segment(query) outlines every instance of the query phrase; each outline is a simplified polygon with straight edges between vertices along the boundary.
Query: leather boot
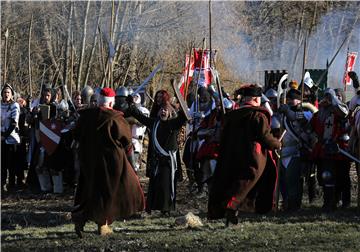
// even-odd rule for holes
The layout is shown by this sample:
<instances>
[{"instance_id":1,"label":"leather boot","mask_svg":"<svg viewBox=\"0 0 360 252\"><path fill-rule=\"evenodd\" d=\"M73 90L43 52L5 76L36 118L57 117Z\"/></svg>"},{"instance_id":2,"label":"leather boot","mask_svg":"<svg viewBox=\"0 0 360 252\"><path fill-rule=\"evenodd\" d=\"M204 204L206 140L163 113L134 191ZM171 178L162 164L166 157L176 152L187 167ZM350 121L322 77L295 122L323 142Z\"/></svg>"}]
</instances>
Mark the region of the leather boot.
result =
<instances>
[{"instance_id":1,"label":"leather boot","mask_svg":"<svg viewBox=\"0 0 360 252\"><path fill-rule=\"evenodd\" d=\"M229 225L229 223L234 224L232 225L236 225L238 224L238 220L237 211L232 209L226 209L225 213L226 223L226 227L230 226Z\"/></svg>"}]
</instances>

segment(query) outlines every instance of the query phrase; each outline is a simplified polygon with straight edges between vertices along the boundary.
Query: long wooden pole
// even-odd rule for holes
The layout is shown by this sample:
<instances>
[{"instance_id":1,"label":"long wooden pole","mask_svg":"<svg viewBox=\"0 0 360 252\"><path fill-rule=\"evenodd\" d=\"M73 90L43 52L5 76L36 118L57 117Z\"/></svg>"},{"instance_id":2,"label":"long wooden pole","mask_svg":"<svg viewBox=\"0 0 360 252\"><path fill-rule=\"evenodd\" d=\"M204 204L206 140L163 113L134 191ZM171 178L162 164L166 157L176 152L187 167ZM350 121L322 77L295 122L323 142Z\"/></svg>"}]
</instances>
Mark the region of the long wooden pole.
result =
<instances>
[{"instance_id":1,"label":"long wooden pole","mask_svg":"<svg viewBox=\"0 0 360 252\"><path fill-rule=\"evenodd\" d=\"M9 30L7 27L5 34L5 44L4 61L4 68L3 79L3 83L7 82L6 81L7 73L7 58L8 44Z\"/></svg>"},{"instance_id":2,"label":"long wooden pole","mask_svg":"<svg viewBox=\"0 0 360 252\"><path fill-rule=\"evenodd\" d=\"M189 59L188 64L186 77L185 82L185 84L184 97L186 101L187 99L189 84L189 74L191 65L191 61L193 49L193 45L192 42L190 48Z\"/></svg>"},{"instance_id":3,"label":"long wooden pole","mask_svg":"<svg viewBox=\"0 0 360 252\"><path fill-rule=\"evenodd\" d=\"M203 38L203 43L201 55L200 62L200 66L197 78L195 90L195 111L198 112L199 112L199 107L198 96L197 98L198 94L198 86L200 78L201 72L203 66L202 65L204 52L206 49L206 40L207 39Z\"/></svg>"},{"instance_id":4,"label":"long wooden pole","mask_svg":"<svg viewBox=\"0 0 360 252\"><path fill-rule=\"evenodd\" d=\"M82 78L82 71L84 58L85 50L86 37L87 29L87 23L88 15L90 4L90 0L88 0L87 4L86 5L84 20L83 25L83 33L81 49L80 53L80 57L79 61L77 77L77 81L76 85L79 87L80 87ZM83 84L86 85L86 83Z\"/></svg>"},{"instance_id":5,"label":"long wooden pole","mask_svg":"<svg viewBox=\"0 0 360 252\"><path fill-rule=\"evenodd\" d=\"M210 50L209 59L210 69L212 65L212 27L211 18L212 20L211 15L211 0L209 0L209 46Z\"/></svg>"},{"instance_id":6,"label":"long wooden pole","mask_svg":"<svg viewBox=\"0 0 360 252\"><path fill-rule=\"evenodd\" d=\"M33 23L33 16L32 14L29 28L28 45L28 65L29 83L29 94L31 98L32 96L32 83L31 66L31 35Z\"/></svg>"},{"instance_id":7,"label":"long wooden pole","mask_svg":"<svg viewBox=\"0 0 360 252\"><path fill-rule=\"evenodd\" d=\"M347 49L346 58L345 71L343 81L344 89L345 93L347 88L346 85L346 78L348 66L348 60L349 50L349 46Z\"/></svg>"},{"instance_id":8,"label":"long wooden pole","mask_svg":"<svg viewBox=\"0 0 360 252\"><path fill-rule=\"evenodd\" d=\"M97 44L99 33L99 29L96 27L99 27L100 23L102 6L102 0L100 3L99 12L97 18L96 26L95 31L95 35L93 40L93 44L89 58L88 64L87 65L86 72L85 76L84 85L87 85L89 77L91 66L92 66L93 58L95 52L96 46L96 42Z\"/></svg>"},{"instance_id":9,"label":"long wooden pole","mask_svg":"<svg viewBox=\"0 0 360 252\"><path fill-rule=\"evenodd\" d=\"M305 86L304 80L305 70L306 60L306 56L307 50L306 52L307 47L306 49L307 43L307 37L305 37L304 42L304 50L303 57L302 72L301 81L302 85L301 92L301 102L303 102L304 94L304 84Z\"/></svg>"},{"instance_id":10,"label":"long wooden pole","mask_svg":"<svg viewBox=\"0 0 360 252\"><path fill-rule=\"evenodd\" d=\"M64 85L68 85L68 70L69 66L68 62L69 54L70 43L72 32L72 19L74 4L73 2L70 2L70 8L68 18L67 37L65 51L64 68L63 73ZM62 86L62 91L64 91L64 89ZM63 93L64 95L64 92Z\"/></svg>"},{"instance_id":11,"label":"long wooden pole","mask_svg":"<svg viewBox=\"0 0 360 252\"><path fill-rule=\"evenodd\" d=\"M73 88L73 75L74 59L74 50L73 37L73 33L72 31L71 38L71 51L70 56L71 54L70 63L70 78L69 76L70 84L70 94L72 98Z\"/></svg>"},{"instance_id":12,"label":"long wooden pole","mask_svg":"<svg viewBox=\"0 0 360 252\"><path fill-rule=\"evenodd\" d=\"M115 5L114 0L112 0L112 12L110 26L110 42L113 43L113 29L114 25L115 9ZM112 84L113 80L113 59L110 59L110 53L108 59L111 60L109 63L108 83L108 86L113 88ZM110 52L110 49L109 50Z\"/></svg>"}]
</instances>

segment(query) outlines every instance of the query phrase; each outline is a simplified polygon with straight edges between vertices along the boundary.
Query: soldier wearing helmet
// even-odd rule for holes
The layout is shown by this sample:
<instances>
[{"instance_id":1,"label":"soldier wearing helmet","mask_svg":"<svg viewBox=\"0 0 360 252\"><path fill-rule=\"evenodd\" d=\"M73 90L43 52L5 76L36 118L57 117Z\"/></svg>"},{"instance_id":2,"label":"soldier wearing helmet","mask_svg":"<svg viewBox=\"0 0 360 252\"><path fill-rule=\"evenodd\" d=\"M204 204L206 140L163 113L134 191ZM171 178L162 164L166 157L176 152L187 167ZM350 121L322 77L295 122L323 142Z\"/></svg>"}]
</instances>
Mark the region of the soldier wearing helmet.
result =
<instances>
[{"instance_id":1,"label":"soldier wearing helmet","mask_svg":"<svg viewBox=\"0 0 360 252\"><path fill-rule=\"evenodd\" d=\"M115 92L116 92L114 109L123 112L125 115L127 112L128 108L128 104L126 100L126 97L131 94L130 93L128 88L124 86L120 86L122 87L117 88ZM125 117L127 117L126 115Z\"/></svg>"},{"instance_id":2,"label":"soldier wearing helmet","mask_svg":"<svg viewBox=\"0 0 360 252\"><path fill-rule=\"evenodd\" d=\"M91 98L94 93L94 92L93 88L87 85L82 89L81 93L82 103L86 106L90 106L91 100Z\"/></svg>"},{"instance_id":3,"label":"soldier wearing helmet","mask_svg":"<svg viewBox=\"0 0 360 252\"><path fill-rule=\"evenodd\" d=\"M339 189L342 185L341 177L338 176L341 171L349 169L349 163L347 158L336 151L337 147L346 148L346 143L342 138L346 130L343 124L345 118L348 116L349 112L348 107L337 96L335 90L329 88L324 91L324 97L319 104L319 111L315 113L311 121L312 128L318 137L318 140L313 150L313 154L314 158L318 164L318 179L319 183L323 188L324 195L323 208L326 211L333 211L337 206L338 200L341 196L343 207L348 207L350 203L350 195L345 193L346 194L339 195Z\"/></svg>"}]
</instances>

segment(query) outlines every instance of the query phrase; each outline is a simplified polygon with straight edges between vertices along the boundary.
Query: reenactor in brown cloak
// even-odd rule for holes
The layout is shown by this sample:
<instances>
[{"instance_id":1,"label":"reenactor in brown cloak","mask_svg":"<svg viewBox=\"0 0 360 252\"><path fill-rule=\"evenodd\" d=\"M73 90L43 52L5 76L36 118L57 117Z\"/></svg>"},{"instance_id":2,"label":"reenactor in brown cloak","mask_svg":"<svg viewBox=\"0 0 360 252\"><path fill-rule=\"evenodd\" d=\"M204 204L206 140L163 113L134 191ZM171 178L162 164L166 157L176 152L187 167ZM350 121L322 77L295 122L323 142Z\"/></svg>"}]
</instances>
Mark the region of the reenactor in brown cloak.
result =
<instances>
[{"instance_id":1,"label":"reenactor in brown cloak","mask_svg":"<svg viewBox=\"0 0 360 252\"><path fill-rule=\"evenodd\" d=\"M87 220L92 220L98 224L99 234L106 235L112 232L111 228L108 225L118 218L125 218L135 214L144 209L144 196L138 178L127 159L128 150L132 148L132 139L129 125L123 117L121 112L112 109L114 102L115 92L109 88L104 88L101 92L98 101L99 107L85 109L80 111L80 117L75 132L75 138L79 143L80 173L79 181L75 196L75 208L72 213L72 218L75 225L75 230L79 237L82 237L81 232Z\"/></svg>"},{"instance_id":2,"label":"reenactor in brown cloak","mask_svg":"<svg viewBox=\"0 0 360 252\"><path fill-rule=\"evenodd\" d=\"M244 98L244 102L239 109L230 112L226 114L224 127L220 143L220 154L216 168L214 173L213 184L210 191L208 207L208 218L211 219L227 218L227 224L230 222L234 224L238 223L237 214L238 211L248 211L252 212L265 213L271 210L273 206L273 198L277 175L275 163L272 158L271 150L279 148L281 144L271 133L269 112L264 108L260 107L261 103L262 89L256 85L250 85L242 89L242 95Z\"/></svg>"}]
</instances>

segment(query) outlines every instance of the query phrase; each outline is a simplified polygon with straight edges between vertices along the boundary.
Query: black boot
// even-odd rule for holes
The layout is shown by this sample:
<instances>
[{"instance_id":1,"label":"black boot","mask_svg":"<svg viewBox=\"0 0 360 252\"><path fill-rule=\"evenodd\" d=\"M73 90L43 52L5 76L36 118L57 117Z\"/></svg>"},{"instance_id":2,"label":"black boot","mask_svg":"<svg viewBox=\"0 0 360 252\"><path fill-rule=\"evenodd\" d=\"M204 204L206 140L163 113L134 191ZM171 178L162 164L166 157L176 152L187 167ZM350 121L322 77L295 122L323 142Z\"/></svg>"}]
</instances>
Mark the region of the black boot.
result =
<instances>
[{"instance_id":1,"label":"black boot","mask_svg":"<svg viewBox=\"0 0 360 252\"><path fill-rule=\"evenodd\" d=\"M234 224L232 225L236 225L238 224L238 220L237 211L232 209L226 209L225 213L226 223L226 227L230 226L229 225L229 223Z\"/></svg>"},{"instance_id":2,"label":"black boot","mask_svg":"<svg viewBox=\"0 0 360 252\"><path fill-rule=\"evenodd\" d=\"M335 187L330 187L324 186L324 201L323 210L326 212L331 212L335 210L336 208L335 190Z\"/></svg>"}]
</instances>

